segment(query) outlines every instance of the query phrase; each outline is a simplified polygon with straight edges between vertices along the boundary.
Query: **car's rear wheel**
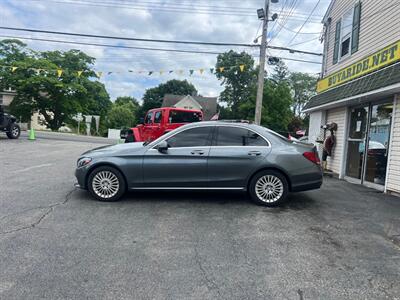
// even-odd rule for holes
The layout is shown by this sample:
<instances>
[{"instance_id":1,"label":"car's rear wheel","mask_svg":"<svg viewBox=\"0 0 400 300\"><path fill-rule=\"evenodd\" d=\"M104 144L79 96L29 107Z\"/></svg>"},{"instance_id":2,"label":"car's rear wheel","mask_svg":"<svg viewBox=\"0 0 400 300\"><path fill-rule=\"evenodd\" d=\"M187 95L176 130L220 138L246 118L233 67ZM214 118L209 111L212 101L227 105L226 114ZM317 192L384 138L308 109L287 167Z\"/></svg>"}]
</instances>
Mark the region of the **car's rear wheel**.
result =
<instances>
[{"instance_id":1,"label":"car's rear wheel","mask_svg":"<svg viewBox=\"0 0 400 300\"><path fill-rule=\"evenodd\" d=\"M12 123L9 127L9 128L6 134L9 139L18 139L18 138L20 135L20 128L18 124Z\"/></svg>"},{"instance_id":2,"label":"car's rear wheel","mask_svg":"<svg viewBox=\"0 0 400 300\"><path fill-rule=\"evenodd\" d=\"M258 173L253 177L250 183L249 188L249 192L252 200L258 204L266 206L276 206L280 204L286 200L289 190L288 182L283 174L277 171L273 170L266 170Z\"/></svg>"},{"instance_id":3,"label":"car's rear wheel","mask_svg":"<svg viewBox=\"0 0 400 300\"><path fill-rule=\"evenodd\" d=\"M104 166L97 168L90 173L88 180L88 188L91 194L97 199L101 201L106 201L110 202L119 200L125 192L126 188L125 180L120 172L116 169L112 167L108 166Z\"/></svg>"}]
</instances>

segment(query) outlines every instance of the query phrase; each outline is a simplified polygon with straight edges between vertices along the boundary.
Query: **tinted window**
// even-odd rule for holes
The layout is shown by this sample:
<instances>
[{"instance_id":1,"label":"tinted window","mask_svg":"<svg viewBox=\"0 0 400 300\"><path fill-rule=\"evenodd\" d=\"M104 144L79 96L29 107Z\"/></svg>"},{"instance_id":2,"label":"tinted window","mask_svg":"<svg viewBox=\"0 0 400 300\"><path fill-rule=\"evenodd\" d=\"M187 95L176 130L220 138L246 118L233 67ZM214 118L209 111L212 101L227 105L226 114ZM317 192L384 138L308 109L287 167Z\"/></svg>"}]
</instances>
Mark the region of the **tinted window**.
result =
<instances>
[{"instance_id":1,"label":"tinted window","mask_svg":"<svg viewBox=\"0 0 400 300\"><path fill-rule=\"evenodd\" d=\"M197 122L201 121L201 114L197 112L193 112L179 111L171 110L173 111L170 111L169 119L170 123L188 123Z\"/></svg>"},{"instance_id":2,"label":"tinted window","mask_svg":"<svg viewBox=\"0 0 400 300\"><path fill-rule=\"evenodd\" d=\"M155 113L154 122L155 123L161 123L162 115L162 111L158 111Z\"/></svg>"},{"instance_id":3,"label":"tinted window","mask_svg":"<svg viewBox=\"0 0 400 300\"><path fill-rule=\"evenodd\" d=\"M211 127L202 127L198 128L189 129L175 135L167 140L170 147L187 147L210 146L210 139Z\"/></svg>"},{"instance_id":4,"label":"tinted window","mask_svg":"<svg viewBox=\"0 0 400 300\"><path fill-rule=\"evenodd\" d=\"M258 134L252 131L246 129L235 127L227 127L223 126L218 128L218 132L216 144L218 146L268 146L268 143Z\"/></svg>"},{"instance_id":5,"label":"tinted window","mask_svg":"<svg viewBox=\"0 0 400 300\"><path fill-rule=\"evenodd\" d=\"M152 120L153 112L149 112L146 116L145 120L145 124L151 124L152 122Z\"/></svg>"}]
</instances>

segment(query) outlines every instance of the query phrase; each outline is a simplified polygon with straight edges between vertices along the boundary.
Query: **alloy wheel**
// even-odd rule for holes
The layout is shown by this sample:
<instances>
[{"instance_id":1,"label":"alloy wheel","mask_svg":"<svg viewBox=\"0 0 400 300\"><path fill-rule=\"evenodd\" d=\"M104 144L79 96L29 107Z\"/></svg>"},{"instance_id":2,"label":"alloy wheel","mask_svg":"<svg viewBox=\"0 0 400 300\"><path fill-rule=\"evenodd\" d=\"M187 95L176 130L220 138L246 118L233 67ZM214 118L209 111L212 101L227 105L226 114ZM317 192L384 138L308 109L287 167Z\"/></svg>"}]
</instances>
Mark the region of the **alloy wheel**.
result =
<instances>
[{"instance_id":1,"label":"alloy wheel","mask_svg":"<svg viewBox=\"0 0 400 300\"><path fill-rule=\"evenodd\" d=\"M92 187L95 194L102 198L106 199L110 198L114 196L118 193L120 186L120 184L118 178L115 174L110 171L108 171L104 170L97 173L96 174L93 178L92 183Z\"/></svg>"},{"instance_id":2,"label":"alloy wheel","mask_svg":"<svg viewBox=\"0 0 400 300\"><path fill-rule=\"evenodd\" d=\"M18 127L14 127L11 132L13 137L17 137L19 133L19 131Z\"/></svg>"},{"instance_id":3,"label":"alloy wheel","mask_svg":"<svg viewBox=\"0 0 400 300\"><path fill-rule=\"evenodd\" d=\"M277 177L273 175L267 175L260 177L257 181L255 185L255 191L257 196L260 200L264 202L271 203L278 201L282 196L284 192L284 186L280 178Z\"/></svg>"}]
</instances>

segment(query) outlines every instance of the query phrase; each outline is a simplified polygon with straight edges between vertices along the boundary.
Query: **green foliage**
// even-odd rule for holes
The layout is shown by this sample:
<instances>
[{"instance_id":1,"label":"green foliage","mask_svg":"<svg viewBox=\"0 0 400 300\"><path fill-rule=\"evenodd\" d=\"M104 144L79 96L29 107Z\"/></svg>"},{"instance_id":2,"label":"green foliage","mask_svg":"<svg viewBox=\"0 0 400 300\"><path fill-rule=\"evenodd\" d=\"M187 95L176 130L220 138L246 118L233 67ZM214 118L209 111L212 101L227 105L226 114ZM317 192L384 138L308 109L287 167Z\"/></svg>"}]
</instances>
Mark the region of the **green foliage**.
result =
<instances>
[{"instance_id":1,"label":"green foliage","mask_svg":"<svg viewBox=\"0 0 400 300\"><path fill-rule=\"evenodd\" d=\"M134 105L132 101L126 102L119 101L114 103L108 114L107 121L108 128L120 129L128 127L133 127L136 123L136 117L135 117L138 107Z\"/></svg>"},{"instance_id":2,"label":"green foliage","mask_svg":"<svg viewBox=\"0 0 400 300\"><path fill-rule=\"evenodd\" d=\"M306 73L296 72L292 72L288 78L288 82L290 86L292 91L293 103L292 109L295 116L301 116L303 108L310 98L316 94L316 90L317 78Z\"/></svg>"},{"instance_id":3,"label":"green foliage","mask_svg":"<svg viewBox=\"0 0 400 300\"><path fill-rule=\"evenodd\" d=\"M138 101L133 97L127 96L123 96L121 97L117 97L114 103L119 105L120 104L132 103L134 106L138 107L140 106Z\"/></svg>"},{"instance_id":4,"label":"green foliage","mask_svg":"<svg viewBox=\"0 0 400 300\"><path fill-rule=\"evenodd\" d=\"M224 91L220 94L220 102L224 102L230 110L229 114L230 118L238 119L242 117L239 111L240 105L249 101L255 86L257 80L256 71L253 58L248 54L244 52L240 53L231 50L219 55L218 54L216 66L216 76L225 87ZM240 69L239 65L246 65L242 73ZM221 115L227 115L226 109ZM225 67L223 71L220 70L221 67Z\"/></svg>"},{"instance_id":5,"label":"green foliage","mask_svg":"<svg viewBox=\"0 0 400 300\"><path fill-rule=\"evenodd\" d=\"M278 82L287 81L288 77L290 74L290 73L287 67L283 61L280 58L276 64L275 63L274 70L272 75L272 79Z\"/></svg>"},{"instance_id":6,"label":"green foliage","mask_svg":"<svg viewBox=\"0 0 400 300\"><path fill-rule=\"evenodd\" d=\"M46 126L52 130L57 130L79 112L89 112L104 115L110 105L107 92L102 84L91 80L95 75L92 66L94 62L93 58L78 50L70 50L65 52L57 51L35 52L25 48L25 45L17 41L0 41L0 65L11 65L18 68L12 73L9 68L3 68L0 72L1 83L0 87L11 87L17 94L10 108L16 115L22 115L26 119L33 111L37 111L44 116ZM58 76L56 69L64 70L62 76ZM76 76L78 71L83 71L80 77Z\"/></svg>"},{"instance_id":7,"label":"green foliage","mask_svg":"<svg viewBox=\"0 0 400 300\"><path fill-rule=\"evenodd\" d=\"M282 132L286 132L293 115L291 109L292 99L289 86L283 82L278 83L272 80L266 79L264 83L263 102L261 124L262 125L276 131ZM254 120L254 116L256 99L256 87L253 88L252 95L248 101L241 104L239 110L241 117L248 120Z\"/></svg>"},{"instance_id":8,"label":"green foliage","mask_svg":"<svg viewBox=\"0 0 400 300\"><path fill-rule=\"evenodd\" d=\"M197 90L194 85L190 83L186 80L178 80L174 79L168 81L165 83L160 84L156 87L152 88L146 90L143 99L143 103L138 117L141 116L150 109L161 107L163 98L165 94L188 95L197 95Z\"/></svg>"}]
</instances>

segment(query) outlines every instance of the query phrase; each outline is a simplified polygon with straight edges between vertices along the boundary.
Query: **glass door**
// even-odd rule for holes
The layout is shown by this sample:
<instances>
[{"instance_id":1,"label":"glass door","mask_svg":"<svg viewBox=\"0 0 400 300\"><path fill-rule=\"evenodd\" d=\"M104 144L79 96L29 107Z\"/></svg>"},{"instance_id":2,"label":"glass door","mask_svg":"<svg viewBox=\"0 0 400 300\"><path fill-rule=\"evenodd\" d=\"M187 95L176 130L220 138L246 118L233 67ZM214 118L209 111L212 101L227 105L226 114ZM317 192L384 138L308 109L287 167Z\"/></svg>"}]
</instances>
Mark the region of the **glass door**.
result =
<instances>
[{"instance_id":1,"label":"glass door","mask_svg":"<svg viewBox=\"0 0 400 300\"><path fill-rule=\"evenodd\" d=\"M368 119L369 106L362 106L364 107L352 108L350 116L350 122L348 138L347 153L346 176L348 176L357 179L362 180L363 169L364 155L366 146L365 144L366 140Z\"/></svg>"},{"instance_id":2,"label":"glass door","mask_svg":"<svg viewBox=\"0 0 400 300\"><path fill-rule=\"evenodd\" d=\"M388 150L390 138L390 134L392 119L393 103L385 103L381 104L378 104L371 106L368 130L368 140L364 179L364 181L380 185L385 185L386 172L388 157Z\"/></svg>"}]
</instances>

